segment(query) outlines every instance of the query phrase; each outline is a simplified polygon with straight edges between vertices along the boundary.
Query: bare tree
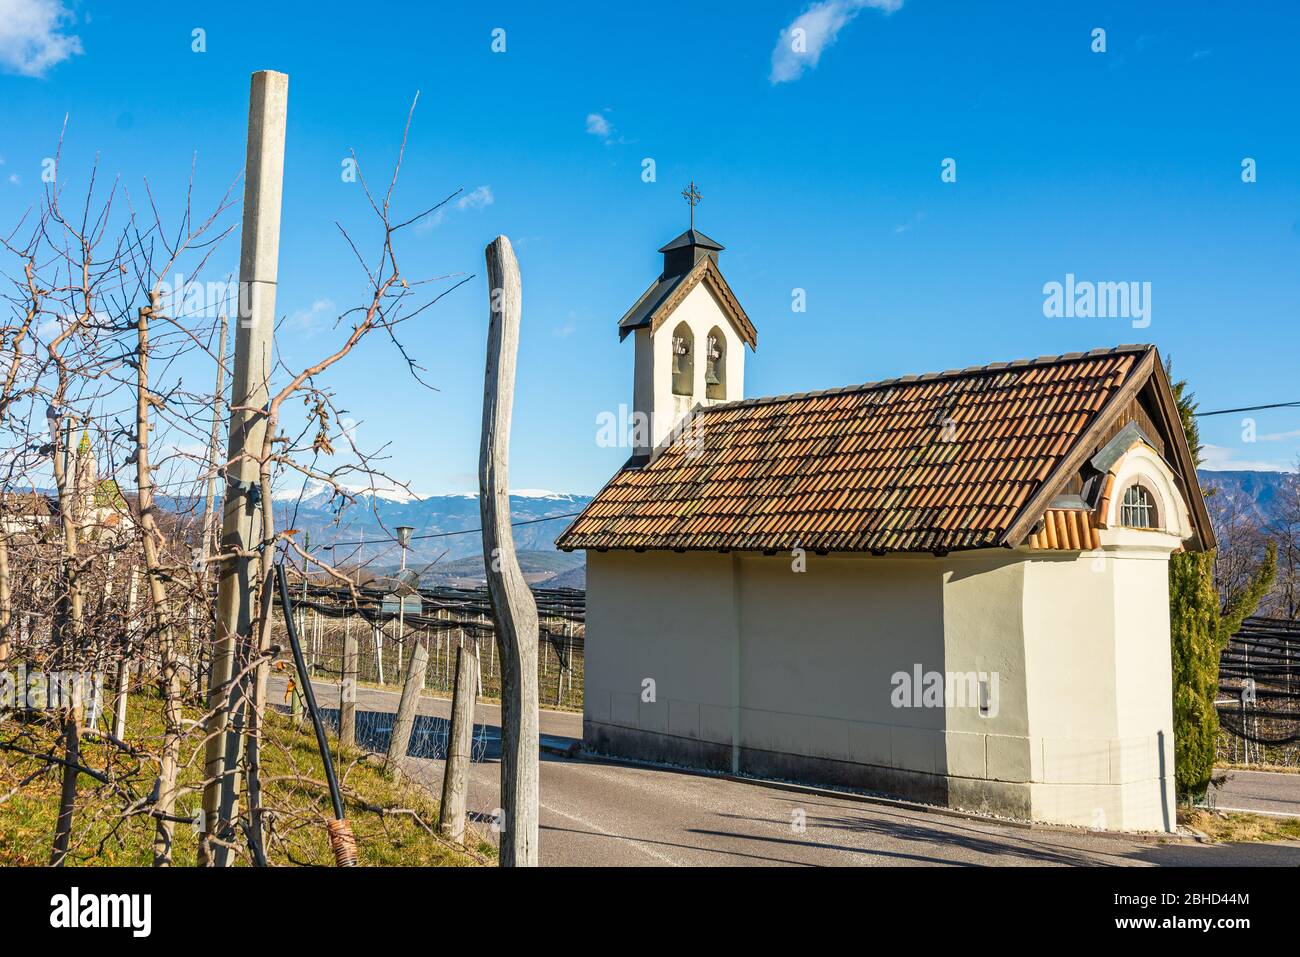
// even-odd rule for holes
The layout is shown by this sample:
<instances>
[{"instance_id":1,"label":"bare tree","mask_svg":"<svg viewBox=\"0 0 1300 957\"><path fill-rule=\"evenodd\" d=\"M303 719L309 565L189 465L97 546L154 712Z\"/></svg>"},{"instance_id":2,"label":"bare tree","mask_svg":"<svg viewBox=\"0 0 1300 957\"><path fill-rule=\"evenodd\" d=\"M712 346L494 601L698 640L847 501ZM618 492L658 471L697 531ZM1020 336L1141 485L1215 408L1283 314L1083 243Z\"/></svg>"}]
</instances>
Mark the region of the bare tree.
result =
<instances>
[{"instance_id":1,"label":"bare tree","mask_svg":"<svg viewBox=\"0 0 1300 957\"><path fill-rule=\"evenodd\" d=\"M1286 474L1279 491L1274 518L1266 529L1276 542L1278 549L1278 568L1276 585L1268 601L1268 608L1273 615L1291 620L1300 619L1300 460L1296 460L1297 471Z\"/></svg>"},{"instance_id":2,"label":"bare tree","mask_svg":"<svg viewBox=\"0 0 1300 957\"><path fill-rule=\"evenodd\" d=\"M225 769L216 778L203 767L208 731L239 705L247 718L233 771L247 781L246 851L233 831L217 835L230 852L258 862L284 841L270 825L277 817L261 792L260 749L268 741L266 674L278 648L270 573L279 558L351 587L365 569L343 571L302 548L272 507L273 491L288 479L322 481L346 505L359 488L402 484L381 471L382 449L364 449L340 423L340 399L329 382L331 371L375 332L394 345L400 361L418 383L422 370L401 344L400 329L470 277L410 281L398 266L394 238L456 195L408 218L393 214L400 151L386 192L376 196L360 179L377 224L373 257L360 255L367 242L339 226L340 237L364 269L365 287L356 305L338 315L335 340L322 357L297 368L275 365L264 403L251 410L265 425L265 437L226 456L213 456L221 438L213 407L223 403L225 312L206 300L195 307L166 278L185 271L194 283L232 232L230 189L214 203L212 215L194 216L195 177L174 221L162 215L146 183L142 205L115 184L101 196L93 177L73 217L61 184L3 240L6 313L0 332L0 667L15 659L93 676L116 674L112 719L104 719L102 677L94 677L84 699L67 699L52 715L31 711L28 721L0 724L0 751L35 765L25 783L58 777L60 800L49 860L57 864L95 854L82 844L91 824L108 824L113 835L135 818L152 826L152 860L161 867L175 862L176 822L189 819L184 800L229 778ZM238 558L248 560L247 599L253 612L238 638L247 648L228 677L247 694L205 700L195 664L211 651L215 620L211 568ZM244 554L210 548L212 517L220 506L211 484L243 460L251 466L254 530ZM126 741L126 703L132 689L140 728ZM89 735L108 746L106 762L81 744ZM217 384L213 394L184 386L196 381ZM320 778L308 768L296 768L300 780Z\"/></svg>"}]
</instances>

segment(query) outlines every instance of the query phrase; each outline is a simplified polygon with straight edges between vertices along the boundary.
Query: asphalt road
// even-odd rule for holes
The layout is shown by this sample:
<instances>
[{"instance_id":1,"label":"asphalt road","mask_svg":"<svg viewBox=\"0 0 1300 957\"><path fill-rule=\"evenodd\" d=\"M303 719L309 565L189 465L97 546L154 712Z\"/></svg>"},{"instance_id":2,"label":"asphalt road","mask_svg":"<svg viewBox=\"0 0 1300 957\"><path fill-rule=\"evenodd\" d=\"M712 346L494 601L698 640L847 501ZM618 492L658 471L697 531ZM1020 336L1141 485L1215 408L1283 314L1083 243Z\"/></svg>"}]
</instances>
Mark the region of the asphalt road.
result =
<instances>
[{"instance_id":1,"label":"asphalt road","mask_svg":"<svg viewBox=\"0 0 1300 957\"><path fill-rule=\"evenodd\" d=\"M1215 796L1215 806L1222 810L1243 810L1274 815L1300 817L1300 774L1236 770L1231 770L1223 787L1219 788Z\"/></svg>"},{"instance_id":2,"label":"asphalt road","mask_svg":"<svg viewBox=\"0 0 1300 957\"><path fill-rule=\"evenodd\" d=\"M1300 866L1300 843L1215 845L1156 842L1070 830L1032 829L873 802L824 792L789 790L762 783L586 758L566 758L544 753L540 771L540 853L542 865L571 866L793 865L797 866L996 865L1062 866L1247 865ZM476 827L491 840L496 838L490 826L497 808L499 766L493 754L472 766L469 804ZM580 738L581 715L542 711L542 733L555 739ZM411 777L439 793L444 762L438 759L407 757L407 769ZM393 711L399 696L395 692L358 689L358 710ZM420 712L435 720L449 715L449 701L423 697ZM337 707L338 686L317 683L318 699L323 707ZM475 718L495 732L500 710L479 704Z\"/></svg>"},{"instance_id":3,"label":"asphalt road","mask_svg":"<svg viewBox=\"0 0 1300 957\"><path fill-rule=\"evenodd\" d=\"M1300 844L1215 846L1174 843L1163 844L1078 831L1034 830L814 792L789 791L760 783L684 773L667 769L547 756L541 764L540 858L544 866L794 865L799 866L994 865L1182 865L1187 866L1300 865ZM498 765L490 762L473 766L470 801L486 833L496 805ZM412 775L438 793L443 762L408 758Z\"/></svg>"}]
</instances>

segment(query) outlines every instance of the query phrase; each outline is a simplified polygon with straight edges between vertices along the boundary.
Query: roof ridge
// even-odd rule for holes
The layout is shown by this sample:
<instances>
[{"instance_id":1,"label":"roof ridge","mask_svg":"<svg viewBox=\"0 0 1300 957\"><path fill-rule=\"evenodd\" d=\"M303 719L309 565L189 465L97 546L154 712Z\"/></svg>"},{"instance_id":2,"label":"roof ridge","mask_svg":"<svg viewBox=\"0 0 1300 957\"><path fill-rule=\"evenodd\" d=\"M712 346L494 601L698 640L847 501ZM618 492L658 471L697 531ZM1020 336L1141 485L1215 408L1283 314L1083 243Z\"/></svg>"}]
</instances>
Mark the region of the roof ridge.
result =
<instances>
[{"instance_id":1,"label":"roof ridge","mask_svg":"<svg viewBox=\"0 0 1300 957\"><path fill-rule=\"evenodd\" d=\"M965 368L900 376L887 379L827 389L743 399L703 406L697 410L701 414L754 406L870 391L902 384L926 382L1071 362L1111 355L1144 353L1157 347L1150 343L1137 343L1056 355L971 366Z\"/></svg>"}]
</instances>

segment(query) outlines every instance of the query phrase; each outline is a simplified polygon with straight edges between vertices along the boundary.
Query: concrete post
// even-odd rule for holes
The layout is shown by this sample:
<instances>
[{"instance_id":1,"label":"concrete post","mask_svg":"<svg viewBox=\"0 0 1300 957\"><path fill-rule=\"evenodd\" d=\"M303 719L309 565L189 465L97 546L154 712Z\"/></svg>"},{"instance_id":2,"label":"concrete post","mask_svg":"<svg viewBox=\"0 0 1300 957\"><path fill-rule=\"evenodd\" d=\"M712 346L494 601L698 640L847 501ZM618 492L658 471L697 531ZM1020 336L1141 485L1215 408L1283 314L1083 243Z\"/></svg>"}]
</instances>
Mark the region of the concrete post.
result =
<instances>
[{"instance_id":1,"label":"concrete post","mask_svg":"<svg viewBox=\"0 0 1300 957\"><path fill-rule=\"evenodd\" d=\"M251 79L240 268L240 284L228 443L227 480L224 499L221 545L222 553L235 553L221 562L217 614L217 639L214 645L208 707L216 710L207 730L203 807L206 836L225 832L234 818L239 786L237 771L238 742L226 742L232 732L228 705L231 677L241 669L251 639L258 561L248 553L260 539L259 464L265 437L274 326L288 86L287 74L259 70ZM228 851L201 840L200 863L227 864ZM226 755L236 756L235 766L226 768Z\"/></svg>"}]
</instances>

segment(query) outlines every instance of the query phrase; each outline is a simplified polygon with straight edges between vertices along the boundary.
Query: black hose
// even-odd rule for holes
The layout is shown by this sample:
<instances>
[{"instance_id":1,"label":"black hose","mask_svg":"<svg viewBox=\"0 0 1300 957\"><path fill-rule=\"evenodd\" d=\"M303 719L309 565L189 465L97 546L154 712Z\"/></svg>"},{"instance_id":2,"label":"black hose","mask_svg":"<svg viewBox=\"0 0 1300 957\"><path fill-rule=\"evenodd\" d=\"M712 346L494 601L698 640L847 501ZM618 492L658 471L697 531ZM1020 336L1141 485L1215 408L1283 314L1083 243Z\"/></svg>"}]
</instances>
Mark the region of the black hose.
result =
<instances>
[{"instance_id":1,"label":"black hose","mask_svg":"<svg viewBox=\"0 0 1300 957\"><path fill-rule=\"evenodd\" d=\"M293 608L283 562L276 563L277 577L286 629L293 652L297 674L303 686L303 693L314 728L319 748L323 761L336 819L344 820L344 809L332 759L325 732L318 710L311 681L308 675L293 617Z\"/></svg>"}]
</instances>

